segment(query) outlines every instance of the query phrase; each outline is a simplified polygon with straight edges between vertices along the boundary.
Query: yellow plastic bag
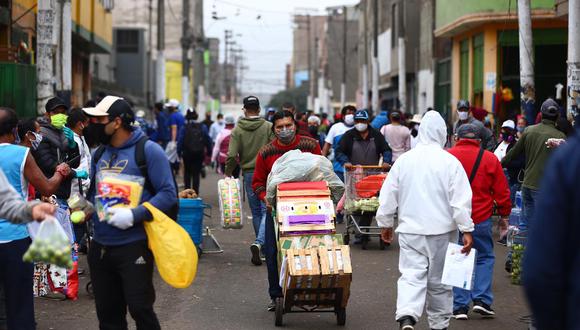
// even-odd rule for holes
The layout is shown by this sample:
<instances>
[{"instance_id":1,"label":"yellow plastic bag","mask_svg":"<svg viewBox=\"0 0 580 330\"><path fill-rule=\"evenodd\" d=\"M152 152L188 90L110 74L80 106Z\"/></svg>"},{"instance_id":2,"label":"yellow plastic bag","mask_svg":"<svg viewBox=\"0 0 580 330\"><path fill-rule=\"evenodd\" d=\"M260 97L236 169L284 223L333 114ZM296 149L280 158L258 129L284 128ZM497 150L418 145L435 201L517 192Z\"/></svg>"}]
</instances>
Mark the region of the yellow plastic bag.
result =
<instances>
[{"instance_id":1,"label":"yellow plastic bag","mask_svg":"<svg viewBox=\"0 0 580 330\"><path fill-rule=\"evenodd\" d=\"M193 281L197 272L198 257L196 248L188 233L174 221L149 203L142 204L150 211L153 216L153 221L145 221L144 225L148 240L149 247L153 254L159 272L163 280L170 285L176 288L187 288Z\"/></svg>"}]
</instances>

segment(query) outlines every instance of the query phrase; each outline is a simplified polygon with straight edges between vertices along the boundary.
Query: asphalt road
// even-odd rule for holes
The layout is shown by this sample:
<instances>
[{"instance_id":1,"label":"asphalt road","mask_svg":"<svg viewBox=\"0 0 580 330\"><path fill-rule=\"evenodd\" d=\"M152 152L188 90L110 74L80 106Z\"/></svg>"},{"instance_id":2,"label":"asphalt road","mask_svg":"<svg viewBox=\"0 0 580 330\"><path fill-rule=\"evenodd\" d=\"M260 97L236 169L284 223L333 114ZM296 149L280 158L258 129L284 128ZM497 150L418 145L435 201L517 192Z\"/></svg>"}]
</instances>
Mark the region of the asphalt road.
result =
<instances>
[{"instance_id":1,"label":"asphalt road","mask_svg":"<svg viewBox=\"0 0 580 330\"><path fill-rule=\"evenodd\" d=\"M219 213L216 190L217 176L211 175L202 182L201 194L205 201L213 206L213 218L205 222L206 226L214 227L213 232L224 250L222 254L205 254L201 257L195 282L188 289L172 289L155 274L155 285L157 289L156 312L164 329L178 330L183 329L274 329L274 313L265 310L269 300L267 293L267 278L265 265L258 267L251 265L249 247L253 240L253 230L248 222L242 230L222 230L219 225ZM376 237L365 252L358 246L351 246L353 269L353 279L345 329L399 329L394 319L396 300L396 284L398 277L398 246L396 242L386 250L380 251ZM510 284L507 273L502 269L506 247L496 245L495 249L497 258L493 288L495 296L494 309L498 315L493 319L484 319L474 315L467 321L452 321L450 328L457 329L489 330L502 329L527 329L526 325L517 320L528 313L521 288ZM88 276L82 276L78 301L55 301L44 299L36 299L35 304L38 329L79 329L86 330L99 329L93 300L89 297L84 289ZM298 314L288 314L284 316L284 327L290 329L337 329L335 314L327 313ZM424 316L415 329L429 329ZM128 316L130 328L135 329L132 319ZM80 262L87 268L84 256Z\"/></svg>"}]
</instances>

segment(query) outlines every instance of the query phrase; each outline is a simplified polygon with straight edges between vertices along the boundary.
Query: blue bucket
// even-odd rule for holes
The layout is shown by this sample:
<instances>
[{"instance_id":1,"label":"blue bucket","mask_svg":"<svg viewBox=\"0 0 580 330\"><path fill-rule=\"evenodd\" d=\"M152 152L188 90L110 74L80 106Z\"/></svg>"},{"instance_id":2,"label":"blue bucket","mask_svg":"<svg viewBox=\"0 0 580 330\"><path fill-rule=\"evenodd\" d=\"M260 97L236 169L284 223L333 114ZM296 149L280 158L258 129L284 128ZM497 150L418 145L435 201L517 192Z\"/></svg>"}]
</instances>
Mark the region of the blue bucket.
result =
<instances>
[{"instance_id":1,"label":"blue bucket","mask_svg":"<svg viewBox=\"0 0 580 330\"><path fill-rule=\"evenodd\" d=\"M199 246L202 240L202 233L204 213L204 209L206 206L201 198L195 199L179 199L179 203L178 222L189 234L195 244Z\"/></svg>"}]
</instances>

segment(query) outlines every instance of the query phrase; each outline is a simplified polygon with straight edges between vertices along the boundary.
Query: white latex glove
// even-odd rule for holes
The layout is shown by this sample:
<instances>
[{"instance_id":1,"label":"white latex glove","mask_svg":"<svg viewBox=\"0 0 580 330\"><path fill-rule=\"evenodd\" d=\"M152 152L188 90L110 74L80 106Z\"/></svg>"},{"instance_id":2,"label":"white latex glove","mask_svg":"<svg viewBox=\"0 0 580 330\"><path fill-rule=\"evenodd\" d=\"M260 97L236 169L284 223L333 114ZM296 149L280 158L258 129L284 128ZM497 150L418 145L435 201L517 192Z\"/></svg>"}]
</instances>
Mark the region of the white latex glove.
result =
<instances>
[{"instance_id":1,"label":"white latex glove","mask_svg":"<svg viewBox=\"0 0 580 330\"><path fill-rule=\"evenodd\" d=\"M130 208L110 208L107 212L111 215L108 220L107 223L113 226L122 230L125 230L133 226L134 222L133 214Z\"/></svg>"}]
</instances>

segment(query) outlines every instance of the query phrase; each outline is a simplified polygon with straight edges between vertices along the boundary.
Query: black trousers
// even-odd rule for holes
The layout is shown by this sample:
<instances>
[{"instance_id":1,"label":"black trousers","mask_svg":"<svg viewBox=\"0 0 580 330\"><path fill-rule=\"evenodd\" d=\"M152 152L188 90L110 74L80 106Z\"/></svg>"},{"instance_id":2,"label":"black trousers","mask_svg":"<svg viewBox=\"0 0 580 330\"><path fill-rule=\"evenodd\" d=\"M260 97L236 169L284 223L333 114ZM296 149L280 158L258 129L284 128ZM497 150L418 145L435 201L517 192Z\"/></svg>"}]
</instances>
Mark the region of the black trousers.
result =
<instances>
[{"instance_id":1,"label":"black trousers","mask_svg":"<svg viewBox=\"0 0 580 330\"><path fill-rule=\"evenodd\" d=\"M184 170L184 185L185 189L193 189L199 194L200 183L200 179L201 171L203 166L204 156L203 154L197 155L189 155L183 154Z\"/></svg>"},{"instance_id":2,"label":"black trousers","mask_svg":"<svg viewBox=\"0 0 580 330\"><path fill-rule=\"evenodd\" d=\"M28 330L36 328L35 320L33 292L32 288L33 280L34 264L22 261L22 257L31 243L30 237L1 244L0 245L0 283L3 287L3 293L0 289L0 298L5 304L0 304L2 311L0 314L4 314L5 309L6 325L0 324L0 328L6 326L8 330Z\"/></svg>"},{"instance_id":3,"label":"black trousers","mask_svg":"<svg viewBox=\"0 0 580 330\"><path fill-rule=\"evenodd\" d=\"M152 279L154 262L153 256L147 245L147 241L141 241L119 246L104 246L93 240L89 253L88 259L90 270L90 275L94 291L97 314L99 321L99 330L127 330L126 313L128 307L130 314L135 321L138 330L157 330L161 328L153 307L155 299L155 292Z\"/></svg>"}]
</instances>

